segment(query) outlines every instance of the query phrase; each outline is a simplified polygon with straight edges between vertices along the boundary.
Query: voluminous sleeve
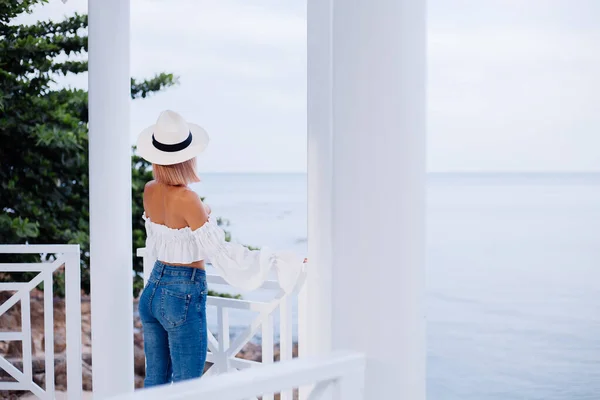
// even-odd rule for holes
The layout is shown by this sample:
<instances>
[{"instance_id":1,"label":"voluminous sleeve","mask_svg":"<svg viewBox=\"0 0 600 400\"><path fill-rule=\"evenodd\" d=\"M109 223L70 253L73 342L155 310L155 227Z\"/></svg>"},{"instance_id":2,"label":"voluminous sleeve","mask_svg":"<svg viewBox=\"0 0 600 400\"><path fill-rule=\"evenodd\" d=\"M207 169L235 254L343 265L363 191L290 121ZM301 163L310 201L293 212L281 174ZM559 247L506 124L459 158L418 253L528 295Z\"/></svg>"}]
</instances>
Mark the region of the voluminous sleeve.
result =
<instances>
[{"instance_id":1,"label":"voluminous sleeve","mask_svg":"<svg viewBox=\"0 0 600 400\"><path fill-rule=\"evenodd\" d=\"M251 250L242 245L225 241L225 231L210 219L206 224L193 232L195 244L198 246L221 276L231 285L245 291L254 290L261 286L268 277L271 270L275 270L281 288L288 293L292 291L305 265L302 258L298 257L292 253L284 252L275 252L265 246L259 250Z\"/></svg>"}]
</instances>

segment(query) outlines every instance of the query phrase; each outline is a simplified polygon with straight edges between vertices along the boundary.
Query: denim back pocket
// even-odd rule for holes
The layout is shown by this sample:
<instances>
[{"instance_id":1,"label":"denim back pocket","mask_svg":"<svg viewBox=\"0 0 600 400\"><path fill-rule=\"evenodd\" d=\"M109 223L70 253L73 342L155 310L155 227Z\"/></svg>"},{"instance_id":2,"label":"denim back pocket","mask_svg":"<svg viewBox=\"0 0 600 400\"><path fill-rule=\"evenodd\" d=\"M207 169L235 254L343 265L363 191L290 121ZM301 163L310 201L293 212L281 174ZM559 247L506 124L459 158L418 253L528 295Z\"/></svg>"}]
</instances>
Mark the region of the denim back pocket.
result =
<instances>
[{"instance_id":1,"label":"denim back pocket","mask_svg":"<svg viewBox=\"0 0 600 400\"><path fill-rule=\"evenodd\" d=\"M179 293L163 288L161 288L161 315L171 326L176 327L182 325L186 320L190 303L191 301L192 295L188 293Z\"/></svg>"}]
</instances>

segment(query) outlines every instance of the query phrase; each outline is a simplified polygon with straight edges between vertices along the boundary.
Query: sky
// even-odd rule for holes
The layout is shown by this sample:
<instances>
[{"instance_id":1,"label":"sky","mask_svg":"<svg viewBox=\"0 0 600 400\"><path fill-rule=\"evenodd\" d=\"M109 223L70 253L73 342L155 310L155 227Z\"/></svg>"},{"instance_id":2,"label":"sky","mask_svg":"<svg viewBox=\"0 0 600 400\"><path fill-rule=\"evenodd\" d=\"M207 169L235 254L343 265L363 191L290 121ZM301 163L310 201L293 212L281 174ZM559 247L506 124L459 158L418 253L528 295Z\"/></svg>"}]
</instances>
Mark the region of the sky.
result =
<instances>
[{"instance_id":1,"label":"sky","mask_svg":"<svg viewBox=\"0 0 600 400\"><path fill-rule=\"evenodd\" d=\"M600 1L594 0L428 0L428 170L434 172L526 171L531 172L578 171L600 171L600 23ZM199 161L204 172L303 172L306 167L306 1L293 0L131 0L131 73L136 78L149 77L158 72L171 72L179 77L179 85L151 98L133 101L131 109L131 136L133 144L139 131L155 122L160 110L172 109L205 128L211 137L211 144ZM86 12L87 0L52 1L36 9L33 15L21 18L25 22L51 18L56 20L75 11ZM61 79L59 85L86 87L86 76Z\"/></svg>"}]
</instances>

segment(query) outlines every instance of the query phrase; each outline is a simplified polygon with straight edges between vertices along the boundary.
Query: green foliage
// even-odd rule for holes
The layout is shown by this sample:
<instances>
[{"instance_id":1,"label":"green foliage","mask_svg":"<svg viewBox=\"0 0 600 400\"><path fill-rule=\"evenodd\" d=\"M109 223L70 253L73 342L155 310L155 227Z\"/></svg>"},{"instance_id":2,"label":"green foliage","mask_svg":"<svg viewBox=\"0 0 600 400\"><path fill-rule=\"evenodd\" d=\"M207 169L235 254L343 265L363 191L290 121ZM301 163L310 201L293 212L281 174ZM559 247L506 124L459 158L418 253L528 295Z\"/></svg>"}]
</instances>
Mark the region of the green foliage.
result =
<instances>
[{"instance_id":1,"label":"green foliage","mask_svg":"<svg viewBox=\"0 0 600 400\"><path fill-rule=\"evenodd\" d=\"M225 298L238 299L242 299L242 296L238 294L233 295L226 293L220 293L209 290L208 292L208 296L213 296Z\"/></svg>"},{"instance_id":2,"label":"green foliage","mask_svg":"<svg viewBox=\"0 0 600 400\"><path fill-rule=\"evenodd\" d=\"M77 74L87 72L87 61L83 59L87 51L87 16L76 14L59 22L45 21L30 25L10 25L12 19L25 12L30 12L32 6L47 0L25 0L20 3L14 0L0 0L0 243L13 244L77 244L81 245L82 289L89 293L90 285L89 262L88 126L87 91L68 88L55 88L55 78L60 75ZM134 279L134 296L144 287L141 276L143 261L135 255L135 249L145 246L145 230L141 216L143 212L142 194L145 183L152 178L150 164L134 154L132 158L132 174L133 266L137 274ZM131 99L145 98L177 83L177 78L171 74L161 73L147 80L131 80ZM19 281L33 278L31 273L0 274L0 279ZM3 256L0 261L39 261L39 255L24 256ZM55 294L64 295L63 277L59 273L55 281ZM56 61L57 56L63 56L79 58ZM240 297L213 293L225 297ZM220 220L220 225L227 225L226 221Z\"/></svg>"},{"instance_id":3,"label":"green foliage","mask_svg":"<svg viewBox=\"0 0 600 400\"><path fill-rule=\"evenodd\" d=\"M41 244L76 243L81 245L82 275L82 288L89 293L89 223L87 99L87 91L69 88L56 88L55 82L56 76L81 73L87 71L87 61L83 60L87 50L87 16L77 14L59 22L45 21L30 25L10 25L13 19L24 12L29 12L34 4L46 2L42 0L0 1L0 144L0 161L0 243L32 243ZM147 164L134 156L132 160L134 243L137 247L143 247L142 203L141 195L145 181L151 176ZM176 78L171 74L162 73L148 80L131 80L131 95L133 99L146 97L176 83ZM142 271L142 261L134 256L134 270ZM11 257L20 261L27 259L35 260L36 256ZM141 286L139 277L134 284L137 289ZM62 295L61 284L54 289ZM79 60L64 59L65 55Z\"/></svg>"}]
</instances>

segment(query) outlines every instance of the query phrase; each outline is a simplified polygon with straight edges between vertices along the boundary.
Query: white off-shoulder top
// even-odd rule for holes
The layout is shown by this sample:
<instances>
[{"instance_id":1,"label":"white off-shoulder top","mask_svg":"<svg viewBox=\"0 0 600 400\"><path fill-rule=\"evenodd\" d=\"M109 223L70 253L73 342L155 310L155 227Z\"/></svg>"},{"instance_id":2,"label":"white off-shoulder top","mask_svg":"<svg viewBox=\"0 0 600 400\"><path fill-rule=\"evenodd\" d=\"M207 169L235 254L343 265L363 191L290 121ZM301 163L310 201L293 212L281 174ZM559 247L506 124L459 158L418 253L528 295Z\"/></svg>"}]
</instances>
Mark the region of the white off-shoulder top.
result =
<instances>
[{"instance_id":1,"label":"white off-shoulder top","mask_svg":"<svg viewBox=\"0 0 600 400\"><path fill-rule=\"evenodd\" d=\"M275 252L266 247L256 250L250 250L242 245L225 241L225 232L212 218L200 228L193 230L188 227L180 229L173 229L161 224L154 223L144 214L143 216L147 235L146 242L146 255L160 261L168 263L185 264L203 260L209 261L222 277L231 285L243 291L257 289L267 279L271 270L275 270L281 288L287 292L292 291L304 267L303 260L292 253L282 252Z\"/></svg>"}]
</instances>

